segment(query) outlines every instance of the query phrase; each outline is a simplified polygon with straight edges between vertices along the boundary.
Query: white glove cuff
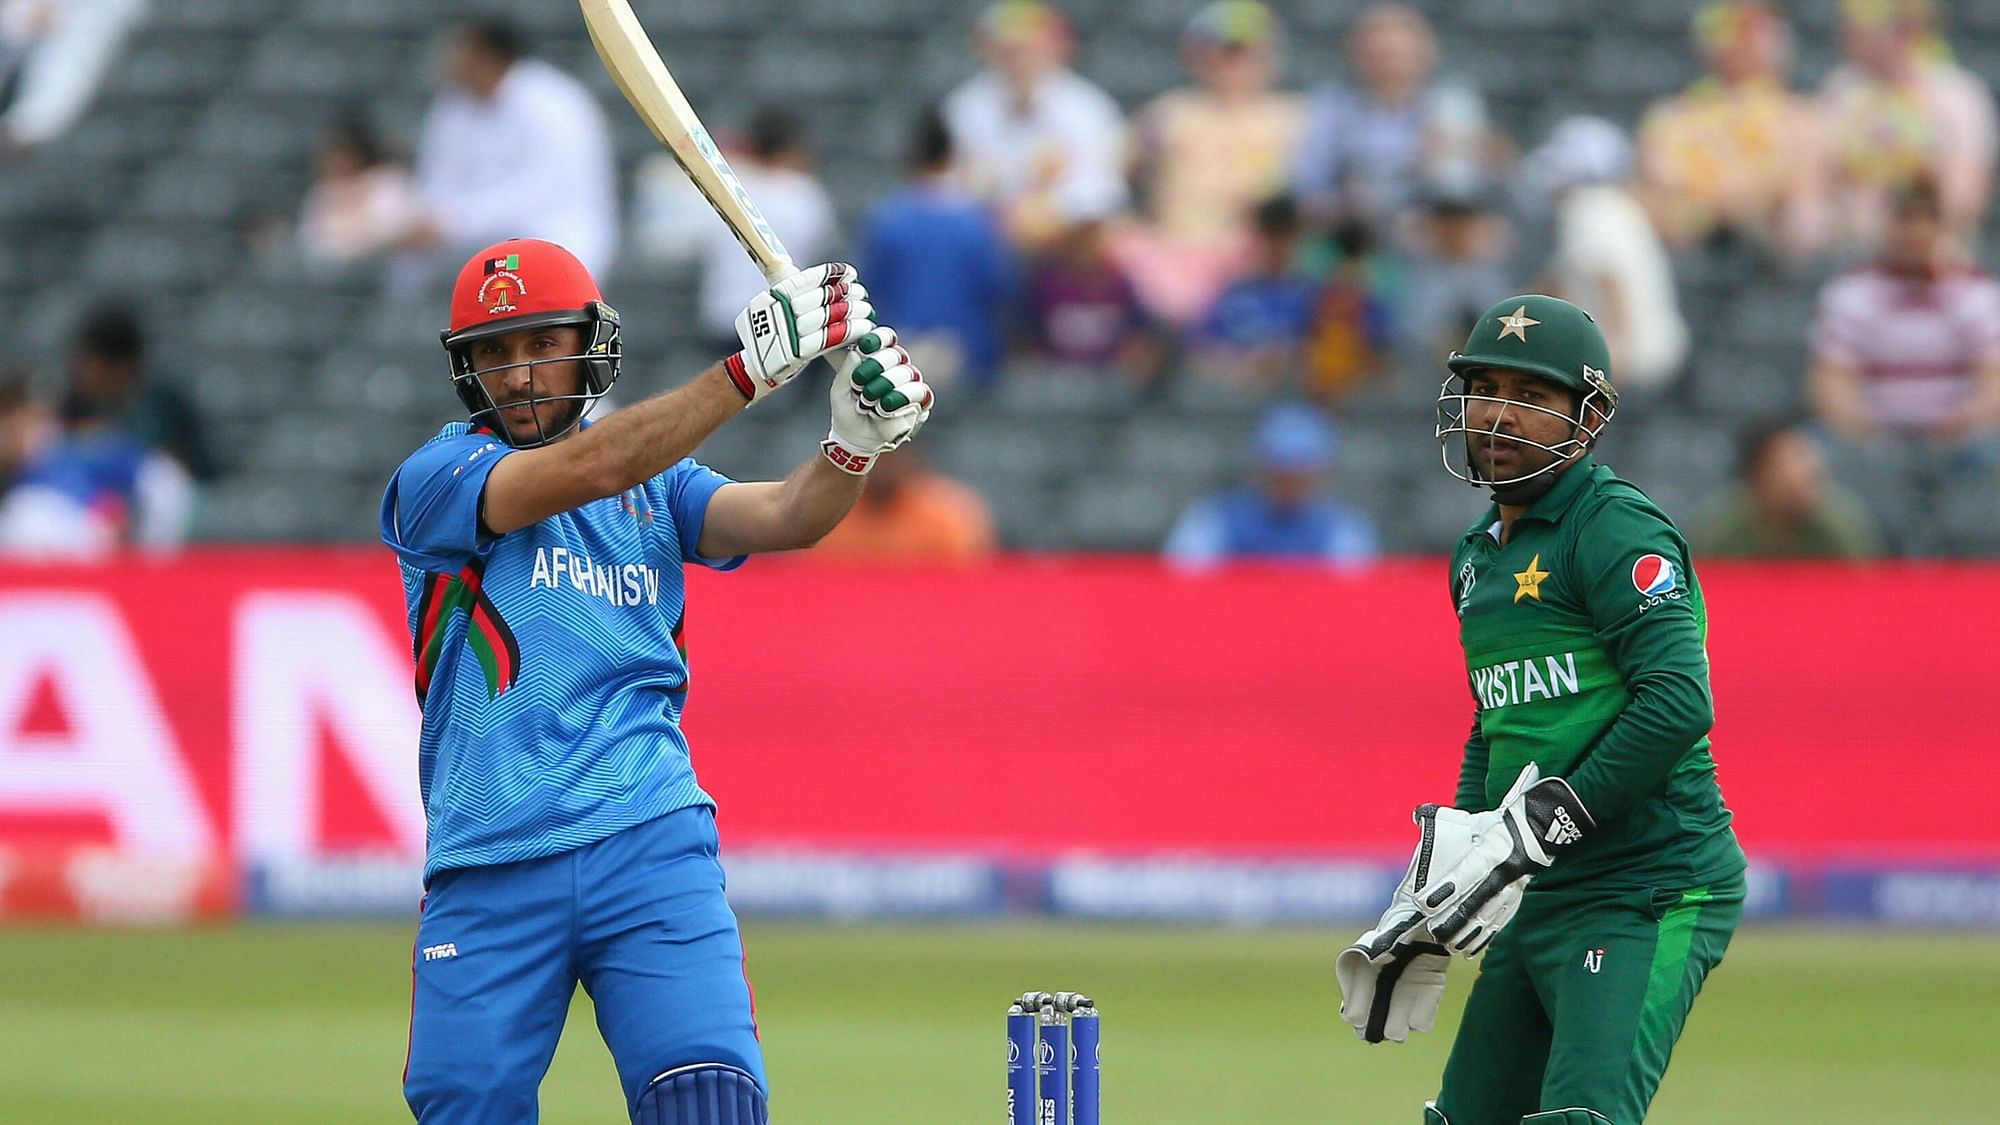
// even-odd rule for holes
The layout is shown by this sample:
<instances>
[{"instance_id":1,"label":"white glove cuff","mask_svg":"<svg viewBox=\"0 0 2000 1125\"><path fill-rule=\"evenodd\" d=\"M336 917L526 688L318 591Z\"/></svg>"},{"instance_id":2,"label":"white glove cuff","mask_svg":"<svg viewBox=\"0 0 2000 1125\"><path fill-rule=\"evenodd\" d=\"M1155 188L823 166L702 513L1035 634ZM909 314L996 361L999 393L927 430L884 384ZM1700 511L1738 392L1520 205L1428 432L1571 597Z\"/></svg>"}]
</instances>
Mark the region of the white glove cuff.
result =
<instances>
[{"instance_id":1,"label":"white glove cuff","mask_svg":"<svg viewBox=\"0 0 2000 1125\"><path fill-rule=\"evenodd\" d=\"M878 455L861 451L841 441L836 435L831 434L821 442L821 452L831 464L842 471L854 476L864 476L871 470Z\"/></svg>"}]
</instances>

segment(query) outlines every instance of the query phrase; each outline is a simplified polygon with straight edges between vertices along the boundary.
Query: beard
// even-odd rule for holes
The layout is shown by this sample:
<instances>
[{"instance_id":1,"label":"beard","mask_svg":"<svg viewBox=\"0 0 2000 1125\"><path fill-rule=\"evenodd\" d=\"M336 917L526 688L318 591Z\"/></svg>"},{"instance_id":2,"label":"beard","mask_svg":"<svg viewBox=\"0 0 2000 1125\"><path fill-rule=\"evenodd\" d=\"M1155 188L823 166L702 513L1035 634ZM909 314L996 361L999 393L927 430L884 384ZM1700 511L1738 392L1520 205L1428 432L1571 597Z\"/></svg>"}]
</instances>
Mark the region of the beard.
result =
<instances>
[{"instance_id":1,"label":"beard","mask_svg":"<svg viewBox=\"0 0 2000 1125\"><path fill-rule=\"evenodd\" d=\"M1527 506L1548 492L1565 469L1560 458L1532 444L1500 435L1469 433L1466 437L1467 464L1475 478L1490 488L1496 502L1507 506ZM1493 484L1494 479L1505 479L1516 483ZM1501 453L1496 463L1495 451Z\"/></svg>"},{"instance_id":2,"label":"beard","mask_svg":"<svg viewBox=\"0 0 2000 1125\"><path fill-rule=\"evenodd\" d=\"M553 439L572 429L587 404L576 399L544 399L537 401L523 399L500 405L494 412L498 427L513 446L530 447ZM508 409L531 405L533 417L517 418L508 415Z\"/></svg>"}]
</instances>

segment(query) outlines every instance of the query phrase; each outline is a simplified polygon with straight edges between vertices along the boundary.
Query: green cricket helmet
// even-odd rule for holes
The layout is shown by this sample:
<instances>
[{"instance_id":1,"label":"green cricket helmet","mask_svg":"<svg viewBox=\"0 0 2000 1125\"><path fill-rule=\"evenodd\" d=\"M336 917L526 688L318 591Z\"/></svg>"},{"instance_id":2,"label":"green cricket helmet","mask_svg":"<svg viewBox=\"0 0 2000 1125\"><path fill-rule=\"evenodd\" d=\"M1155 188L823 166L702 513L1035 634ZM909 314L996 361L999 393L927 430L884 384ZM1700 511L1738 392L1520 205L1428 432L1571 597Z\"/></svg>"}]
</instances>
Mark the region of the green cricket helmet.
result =
<instances>
[{"instance_id":1,"label":"green cricket helmet","mask_svg":"<svg viewBox=\"0 0 2000 1125\"><path fill-rule=\"evenodd\" d=\"M1473 327L1462 350L1452 353L1446 362L1451 373L1444 380L1437 399L1437 436L1447 472L1475 486L1509 487L1556 470L1573 455L1592 446L1615 413L1618 395L1611 381L1608 347L1601 330L1586 311L1567 301L1540 293L1510 297L1488 308ZM1463 434L1488 432L1467 425L1467 405L1478 400L1558 416L1573 427L1570 437L1551 446L1516 435L1502 435L1550 454L1556 459L1537 470L1506 480L1479 480L1468 459L1462 466L1454 463L1454 447L1465 457ZM1570 415L1538 405L1469 394L1466 390L1471 374L1484 369L1504 369L1526 373L1575 394L1575 413Z\"/></svg>"}]
</instances>

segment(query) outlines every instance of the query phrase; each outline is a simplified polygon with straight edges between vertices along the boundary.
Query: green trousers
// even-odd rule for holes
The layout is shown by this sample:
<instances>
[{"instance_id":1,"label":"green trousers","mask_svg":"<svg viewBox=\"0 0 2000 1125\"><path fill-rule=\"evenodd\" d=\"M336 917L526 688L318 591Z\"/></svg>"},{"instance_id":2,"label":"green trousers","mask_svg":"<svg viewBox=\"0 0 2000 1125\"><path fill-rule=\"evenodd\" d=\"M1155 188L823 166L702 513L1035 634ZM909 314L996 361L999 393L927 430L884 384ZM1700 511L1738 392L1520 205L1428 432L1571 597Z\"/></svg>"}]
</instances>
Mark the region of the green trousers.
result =
<instances>
[{"instance_id":1,"label":"green trousers","mask_svg":"<svg viewBox=\"0 0 2000 1125\"><path fill-rule=\"evenodd\" d=\"M1570 1110L1541 1120L1603 1120L1615 1125L1640 1125L1668 1065L1669 1057L1707 973L1720 962L1741 915L1745 886L1740 876L1711 887L1607 893L1575 890L1527 893L1515 918L1488 949L1473 985L1429 1122L1442 1118L1451 1125L1515 1125L1536 1114Z\"/></svg>"}]
</instances>

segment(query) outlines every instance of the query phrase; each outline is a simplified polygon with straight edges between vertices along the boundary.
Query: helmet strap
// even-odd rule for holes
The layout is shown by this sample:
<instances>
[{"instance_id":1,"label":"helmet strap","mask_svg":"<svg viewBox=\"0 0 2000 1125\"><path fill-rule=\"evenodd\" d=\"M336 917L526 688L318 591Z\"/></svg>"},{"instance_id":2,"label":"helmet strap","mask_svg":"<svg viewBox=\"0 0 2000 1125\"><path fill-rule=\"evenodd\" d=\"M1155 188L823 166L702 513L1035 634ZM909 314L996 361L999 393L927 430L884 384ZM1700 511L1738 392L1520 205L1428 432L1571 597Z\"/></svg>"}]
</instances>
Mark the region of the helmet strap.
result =
<instances>
[{"instance_id":1,"label":"helmet strap","mask_svg":"<svg viewBox=\"0 0 2000 1125\"><path fill-rule=\"evenodd\" d=\"M1553 468L1527 479L1507 484L1490 486L1495 503L1512 507L1527 507L1549 492L1574 461L1563 461Z\"/></svg>"}]
</instances>

